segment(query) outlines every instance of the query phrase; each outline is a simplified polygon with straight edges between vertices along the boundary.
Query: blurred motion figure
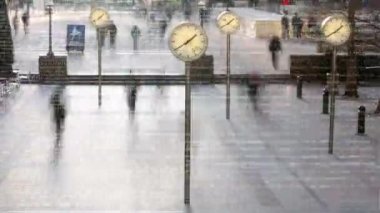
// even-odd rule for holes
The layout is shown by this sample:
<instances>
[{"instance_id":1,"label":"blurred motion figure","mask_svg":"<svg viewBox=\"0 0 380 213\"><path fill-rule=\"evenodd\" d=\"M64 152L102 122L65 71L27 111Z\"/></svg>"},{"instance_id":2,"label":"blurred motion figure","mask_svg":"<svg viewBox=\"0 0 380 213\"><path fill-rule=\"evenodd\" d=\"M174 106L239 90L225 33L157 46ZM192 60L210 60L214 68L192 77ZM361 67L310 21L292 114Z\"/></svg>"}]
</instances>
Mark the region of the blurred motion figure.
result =
<instances>
[{"instance_id":1,"label":"blurred motion figure","mask_svg":"<svg viewBox=\"0 0 380 213\"><path fill-rule=\"evenodd\" d=\"M277 36L272 36L269 43L269 50L271 54L272 63L275 70L279 69L278 68L278 52L282 50L280 38Z\"/></svg>"}]
</instances>

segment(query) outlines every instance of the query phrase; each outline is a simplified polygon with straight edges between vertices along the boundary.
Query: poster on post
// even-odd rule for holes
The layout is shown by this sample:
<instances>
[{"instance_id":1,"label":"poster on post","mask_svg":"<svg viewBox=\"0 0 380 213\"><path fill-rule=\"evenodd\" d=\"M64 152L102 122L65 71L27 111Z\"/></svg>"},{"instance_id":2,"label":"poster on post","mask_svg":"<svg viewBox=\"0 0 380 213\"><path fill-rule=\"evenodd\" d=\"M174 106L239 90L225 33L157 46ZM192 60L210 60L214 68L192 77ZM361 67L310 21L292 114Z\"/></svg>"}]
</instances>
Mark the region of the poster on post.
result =
<instances>
[{"instance_id":1,"label":"poster on post","mask_svg":"<svg viewBox=\"0 0 380 213\"><path fill-rule=\"evenodd\" d=\"M83 53L85 46L85 25L67 25L67 31L66 44L66 48L67 52L69 52L73 50L76 51L80 51Z\"/></svg>"}]
</instances>

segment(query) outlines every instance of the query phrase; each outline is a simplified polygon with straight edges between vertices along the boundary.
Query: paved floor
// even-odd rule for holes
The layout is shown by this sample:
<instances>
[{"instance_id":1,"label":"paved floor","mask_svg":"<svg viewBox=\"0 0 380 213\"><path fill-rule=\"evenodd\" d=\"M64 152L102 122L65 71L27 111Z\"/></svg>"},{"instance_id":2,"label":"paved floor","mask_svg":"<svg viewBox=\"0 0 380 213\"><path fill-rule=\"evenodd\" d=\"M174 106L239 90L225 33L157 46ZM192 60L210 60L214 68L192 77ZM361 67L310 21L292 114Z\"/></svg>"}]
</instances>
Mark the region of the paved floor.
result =
<instances>
[{"instance_id":1,"label":"paved floor","mask_svg":"<svg viewBox=\"0 0 380 213\"><path fill-rule=\"evenodd\" d=\"M366 106L369 113L374 110L379 88L360 88L361 99L357 100L347 100L339 97L337 102L336 130L334 155L327 154L327 145L329 117L321 114L321 94L322 86L305 84L303 100L295 98L295 86L277 84L263 88L255 106L247 95L246 88L239 86L232 86L231 120L227 121L224 116L225 111L224 86L192 86L192 146L191 209L183 206L184 86L141 86L138 91L136 110L133 114L127 107L125 88L121 86L104 86L103 91L103 105L99 109L97 105L97 86L68 86L64 93L68 112L62 139L57 141L53 129L48 101L53 90L53 86L31 85L22 85L21 90L1 105L0 124L0 212L203 212L249 212L268 213L289 212L334 213L379 212L379 199L380 179L378 142L380 137L378 129L380 118L369 114L367 118L367 136L355 136L357 107L362 104Z\"/></svg>"}]
</instances>

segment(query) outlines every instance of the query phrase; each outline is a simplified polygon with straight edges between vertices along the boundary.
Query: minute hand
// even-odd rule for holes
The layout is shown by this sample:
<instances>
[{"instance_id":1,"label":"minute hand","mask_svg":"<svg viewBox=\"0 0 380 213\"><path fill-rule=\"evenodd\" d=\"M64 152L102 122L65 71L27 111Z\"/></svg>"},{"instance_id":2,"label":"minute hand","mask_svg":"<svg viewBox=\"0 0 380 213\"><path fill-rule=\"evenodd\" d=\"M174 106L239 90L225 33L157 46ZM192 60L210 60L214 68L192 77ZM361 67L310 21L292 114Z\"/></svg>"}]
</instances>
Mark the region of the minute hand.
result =
<instances>
[{"instance_id":1,"label":"minute hand","mask_svg":"<svg viewBox=\"0 0 380 213\"><path fill-rule=\"evenodd\" d=\"M175 50L176 50L184 46L185 45L186 45L194 39L197 35L196 34L194 35L189 39L181 45L174 49Z\"/></svg>"},{"instance_id":2,"label":"minute hand","mask_svg":"<svg viewBox=\"0 0 380 213\"><path fill-rule=\"evenodd\" d=\"M326 36L326 38L336 33L342 28L343 28L343 25L341 25L338 29Z\"/></svg>"}]
</instances>

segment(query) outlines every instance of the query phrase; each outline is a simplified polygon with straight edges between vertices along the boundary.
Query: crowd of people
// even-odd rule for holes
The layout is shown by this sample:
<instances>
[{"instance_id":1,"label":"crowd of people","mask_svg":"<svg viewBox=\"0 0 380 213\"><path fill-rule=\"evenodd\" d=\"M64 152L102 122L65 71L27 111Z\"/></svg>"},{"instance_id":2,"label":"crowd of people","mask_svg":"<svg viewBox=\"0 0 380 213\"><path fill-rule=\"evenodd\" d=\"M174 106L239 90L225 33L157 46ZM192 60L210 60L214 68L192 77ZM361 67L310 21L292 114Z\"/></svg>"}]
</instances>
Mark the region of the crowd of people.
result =
<instances>
[{"instance_id":1,"label":"crowd of people","mask_svg":"<svg viewBox=\"0 0 380 213\"><path fill-rule=\"evenodd\" d=\"M295 38L302 38L304 35L304 30L306 26L307 28L309 33L315 33L316 31L317 22L316 18L312 15L307 16L307 24L305 24L305 21L299 16L297 12L295 12L293 17L290 19L288 15L288 11L285 10L281 19L282 33L282 38L284 39L288 39L292 37ZM292 31L292 36L291 34Z\"/></svg>"}]
</instances>

